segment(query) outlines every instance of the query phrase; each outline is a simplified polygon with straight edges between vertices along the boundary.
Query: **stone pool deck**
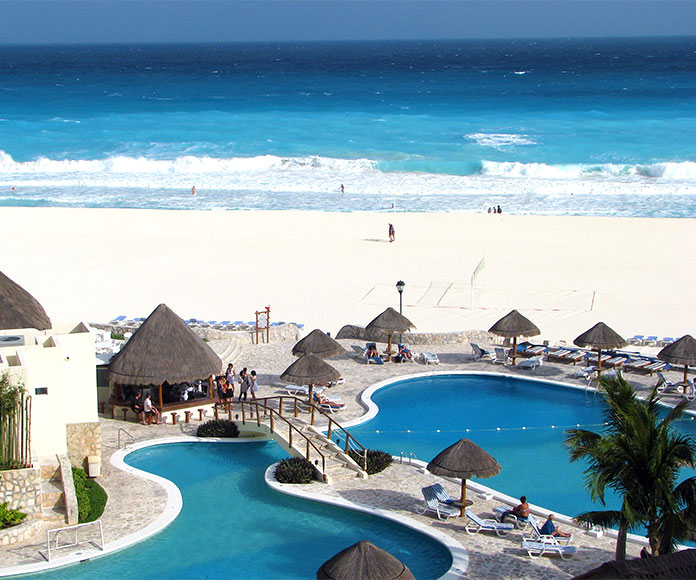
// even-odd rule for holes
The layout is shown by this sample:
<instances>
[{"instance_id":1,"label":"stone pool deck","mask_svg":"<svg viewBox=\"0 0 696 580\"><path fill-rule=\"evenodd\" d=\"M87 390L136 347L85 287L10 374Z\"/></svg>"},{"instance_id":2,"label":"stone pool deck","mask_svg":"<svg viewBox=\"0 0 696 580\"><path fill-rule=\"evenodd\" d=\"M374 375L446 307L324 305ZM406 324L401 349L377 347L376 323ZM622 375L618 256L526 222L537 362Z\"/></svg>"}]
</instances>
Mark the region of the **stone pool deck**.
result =
<instances>
[{"instance_id":1,"label":"stone pool deck","mask_svg":"<svg viewBox=\"0 0 696 580\"><path fill-rule=\"evenodd\" d=\"M613 558L615 540L611 537L592 537L584 529L573 527L574 544L580 548L575 559L565 561L556 556L545 556L537 560L531 560L521 548L520 533L516 531L503 539L488 533L469 535L464 531L465 521L440 521L434 517L418 513L423 504L421 487L440 481L453 496L459 495L459 484L432 475L417 467L397 462L384 472L365 480L357 479L341 480L330 486L317 482L307 487L313 492L346 499L359 504L389 509L449 535L460 543L468 552L469 566L462 578L496 579L519 578L541 579L570 578ZM129 438L122 428L137 442L172 436L193 436L200 422L145 426L102 417L102 475L98 480L110 497L103 517L104 539L107 544L136 533L152 523L165 511L166 493L160 485L114 468L110 462L111 455L119 449L119 432L122 446ZM559 381L585 388L586 382L573 377L576 368L568 365L546 364L532 371L473 360L469 344L414 346L413 351L432 351L438 354L441 364L425 366L418 363L370 365L349 355L330 360L331 364L341 372L346 382L331 390L346 400L346 409L334 417L345 425L364 414L366 409L359 400L359 394L374 383L406 375L427 372L475 371L494 372ZM245 367L258 371L261 398L285 393L279 376L295 359L291 354L292 343L276 343L268 345L244 345L233 361L237 370ZM4 568L34 564L43 560L38 550L45 550L46 540L44 534L28 542L0 551L0 576ZM475 502L471 509L487 517L500 500L484 500L471 488L468 496ZM647 392L657 379L629 373L625 375L642 392ZM636 556L642 546L629 542L629 555ZM678 373L668 373L669 380L678 380ZM559 528L570 529L570 524L561 521ZM353 341L345 340L341 343L349 349ZM529 495L533 500L533 490L519 490ZM487 480L475 480L484 486Z\"/></svg>"}]
</instances>

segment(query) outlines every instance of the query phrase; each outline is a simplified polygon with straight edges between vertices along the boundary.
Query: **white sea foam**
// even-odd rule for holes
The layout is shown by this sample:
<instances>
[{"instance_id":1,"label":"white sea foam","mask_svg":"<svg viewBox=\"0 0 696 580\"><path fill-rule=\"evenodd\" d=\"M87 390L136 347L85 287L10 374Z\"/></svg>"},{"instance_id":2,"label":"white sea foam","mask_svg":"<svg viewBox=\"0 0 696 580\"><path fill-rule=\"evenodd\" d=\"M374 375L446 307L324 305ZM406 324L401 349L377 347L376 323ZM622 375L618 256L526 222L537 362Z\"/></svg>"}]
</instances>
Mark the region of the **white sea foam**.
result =
<instances>
[{"instance_id":1,"label":"white sea foam","mask_svg":"<svg viewBox=\"0 0 696 580\"><path fill-rule=\"evenodd\" d=\"M498 133L475 133L466 135L467 138L475 142L479 145L496 149L501 150L514 146L523 145L532 145L536 142L526 135Z\"/></svg>"}]
</instances>

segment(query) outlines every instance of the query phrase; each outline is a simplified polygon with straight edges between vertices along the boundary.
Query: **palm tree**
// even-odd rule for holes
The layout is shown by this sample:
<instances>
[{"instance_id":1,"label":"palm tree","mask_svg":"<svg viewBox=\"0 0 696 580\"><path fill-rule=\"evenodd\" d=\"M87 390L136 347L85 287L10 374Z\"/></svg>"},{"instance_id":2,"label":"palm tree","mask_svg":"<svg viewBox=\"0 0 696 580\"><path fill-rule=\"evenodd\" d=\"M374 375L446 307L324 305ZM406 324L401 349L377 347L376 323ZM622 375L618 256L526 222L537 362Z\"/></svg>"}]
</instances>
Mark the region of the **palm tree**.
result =
<instances>
[{"instance_id":1,"label":"palm tree","mask_svg":"<svg viewBox=\"0 0 696 580\"><path fill-rule=\"evenodd\" d=\"M632 386L620 374L611 378L601 377L600 384L605 392L607 407L604 433L600 434L582 429L571 429L566 432L565 446L570 450L571 461L583 459L589 461L585 474L585 483L593 500L605 505L605 492L608 487L621 496L622 504L620 510L588 511L577 516L576 521L604 527L617 526L619 530L616 551L616 560L625 559L627 532L641 524L647 527L650 549L654 555L673 551L675 543L686 540L696 520L696 478L691 477L676 485L680 468L693 465L696 460L696 444L691 438L678 433L671 424L683 415L687 402L683 401L661 418L658 393L654 388L646 401L639 401Z\"/></svg>"}]
</instances>

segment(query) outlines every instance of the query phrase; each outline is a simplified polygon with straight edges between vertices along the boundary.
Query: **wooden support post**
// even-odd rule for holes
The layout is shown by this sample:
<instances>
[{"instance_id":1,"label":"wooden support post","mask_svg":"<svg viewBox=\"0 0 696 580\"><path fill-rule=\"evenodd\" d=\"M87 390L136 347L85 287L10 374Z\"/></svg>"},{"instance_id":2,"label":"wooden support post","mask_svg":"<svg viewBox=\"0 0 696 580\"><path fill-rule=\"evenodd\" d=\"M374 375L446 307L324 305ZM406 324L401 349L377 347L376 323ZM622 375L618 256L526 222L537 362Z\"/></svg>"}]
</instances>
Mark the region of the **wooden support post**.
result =
<instances>
[{"instance_id":1,"label":"wooden support post","mask_svg":"<svg viewBox=\"0 0 696 580\"><path fill-rule=\"evenodd\" d=\"M228 417L229 421L232 421L232 414L233 412L231 404L228 403L227 405L227 409Z\"/></svg>"},{"instance_id":2,"label":"wooden support post","mask_svg":"<svg viewBox=\"0 0 696 580\"><path fill-rule=\"evenodd\" d=\"M190 419L192 412L190 411L186 411L184 412L185 416L185 423L190 423Z\"/></svg>"},{"instance_id":3,"label":"wooden support post","mask_svg":"<svg viewBox=\"0 0 696 580\"><path fill-rule=\"evenodd\" d=\"M110 408L111 419L112 419L116 418L114 416L115 406L113 405L111 405Z\"/></svg>"},{"instance_id":4,"label":"wooden support post","mask_svg":"<svg viewBox=\"0 0 696 580\"><path fill-rule=\"evenodd\" d=\"M171 413L172 419L172 424L175 425L176 425L177 421L178 413L174 412Z\"/></svg>"},{"instance_id":5,"label":"wooden support post","mask_svg":"<svg viewBox=\"0 0 696 580\"><path fill-rule=\"evenodd\" d=\"M123 420L126 421L127 421L127 414L129 409L126 407L121 409L123 414Z\"/></svg>"},{"instance_id":6,"label":"wooden support post","mask_svg":"<svg viewBox=\"0 0 696 580\"><path fill-rule=\"evenodd\" d=\"M216 404L214 407L214 414L215 420L219 420L219 417L218 408Z\"/></svg>"},{"instance_id":7,"label":"wooden support post","mask_svg":"<svg viewBox=\"0 0 696 580\"><path fill-rule=\"evenodd\" d=\"M100 404L99 402L100 414L104 414L105 412L105 407L106 403L105 402L101 402Z\"/></svg>"},{"instance_id":8,"label":"wooden support post","mask_svg":"<svg viewBox=\"0 0 696 580\"><path fill-rule=\"evenodd\" d=\"M205 412L205 409L201 408L198 408L199 416L199 421L203 422L203 416Z\"/></svg>"},{"instance_id":9,"label":"wooden support post","mask_svg":"<svg viewBox=\"0 0 696 580\"><path fill-rule=\"evenodd\" d=\"M152 414L147 414L147 424L150 425L152 424L153 416Z\"/></svg>"}]
</instances>

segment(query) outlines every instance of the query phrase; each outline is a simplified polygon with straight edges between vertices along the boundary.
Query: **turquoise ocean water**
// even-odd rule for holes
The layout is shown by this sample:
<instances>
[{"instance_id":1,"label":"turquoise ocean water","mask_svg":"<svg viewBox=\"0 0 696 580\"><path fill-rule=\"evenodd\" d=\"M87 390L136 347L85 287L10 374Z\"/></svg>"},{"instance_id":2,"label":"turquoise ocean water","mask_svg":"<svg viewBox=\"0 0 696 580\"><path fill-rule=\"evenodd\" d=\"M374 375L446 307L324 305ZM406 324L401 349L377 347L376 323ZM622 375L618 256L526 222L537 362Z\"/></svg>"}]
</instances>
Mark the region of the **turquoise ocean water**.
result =
<instances>
[{"instance_id":1,"label":"turquoise ocean water","mask_svg":"<svg viewBox=\"0 0 696 580\"><path fill-rule=\"evenodd\" d=\"M396 210L480 212L495 203L512 213L692 217L696 214L696 38L636 39L238 44L203 44L127 46L5 46L0 49L0 205L189 209L310 209L326 211Z\"/></svg>"}]
</instances>

